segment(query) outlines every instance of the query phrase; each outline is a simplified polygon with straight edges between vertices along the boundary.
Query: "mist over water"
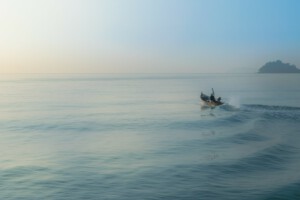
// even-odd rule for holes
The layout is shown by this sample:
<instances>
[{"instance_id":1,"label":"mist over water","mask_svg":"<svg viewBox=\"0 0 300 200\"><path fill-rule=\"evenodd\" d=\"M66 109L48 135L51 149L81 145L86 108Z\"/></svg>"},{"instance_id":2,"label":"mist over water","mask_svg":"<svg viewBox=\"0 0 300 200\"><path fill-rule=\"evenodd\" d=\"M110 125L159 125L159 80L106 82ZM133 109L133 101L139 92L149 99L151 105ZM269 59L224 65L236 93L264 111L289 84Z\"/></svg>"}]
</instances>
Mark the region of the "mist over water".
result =
<instances>
[{"instance_id":1,"label":"mist over water","mask_svg":"<svg viewBox=\"0 0 300 200\"><path fill-rule=\"evenodd\" d=\"M298 87L300 78L297 74L124 74L117 75L67 74L57 74L37 75L0 75L0 178L0 199L181 199L252 199L300 199L300 174L298 169L300 165L300 91ZM226 105L212 109L203 108L200 103L200 91L210 95L211 87L215 90L216 96L221 96Z\"/></svg>"}]
</instances>

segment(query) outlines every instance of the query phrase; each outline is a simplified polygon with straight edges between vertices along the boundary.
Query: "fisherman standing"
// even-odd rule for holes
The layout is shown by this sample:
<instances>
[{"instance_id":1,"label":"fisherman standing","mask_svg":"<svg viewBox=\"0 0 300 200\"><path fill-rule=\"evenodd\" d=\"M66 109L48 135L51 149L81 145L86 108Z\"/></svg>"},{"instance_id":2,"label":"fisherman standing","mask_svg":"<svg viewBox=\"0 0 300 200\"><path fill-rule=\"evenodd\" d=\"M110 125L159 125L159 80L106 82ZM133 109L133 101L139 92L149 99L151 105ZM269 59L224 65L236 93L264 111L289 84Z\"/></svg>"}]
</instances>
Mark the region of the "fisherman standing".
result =
<instances>
[{"instance_id":1,"label":"fisherman standing","mask_svg":"<svg viewBox=\"0 0 300 200\"><path fill-rule=\"evenodd\" d=\"M212 102L216 102L214 94L214 91L212 87L212 92L210 98L210 99Z\"/></svg>"},{"instance_id":2,"label":"fisherman standing","mask_svg":"<svg viewBox=\"0 0 300 200\"><path fill-rule=\"evenodd\" d=\"M211 101L216 102L214 95L215 94L211 94L210 99Z\"/></svg>"}]
</instances>

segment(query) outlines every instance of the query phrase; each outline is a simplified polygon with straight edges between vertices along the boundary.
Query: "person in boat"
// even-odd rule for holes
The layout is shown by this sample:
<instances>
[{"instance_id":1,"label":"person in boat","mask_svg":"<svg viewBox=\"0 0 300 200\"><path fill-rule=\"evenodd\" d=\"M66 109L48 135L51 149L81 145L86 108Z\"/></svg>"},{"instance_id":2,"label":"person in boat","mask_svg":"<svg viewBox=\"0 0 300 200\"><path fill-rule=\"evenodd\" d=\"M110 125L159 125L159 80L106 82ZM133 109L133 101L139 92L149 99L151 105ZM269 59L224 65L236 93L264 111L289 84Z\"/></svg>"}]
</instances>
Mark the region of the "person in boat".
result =
<instances>
[{"instance_id":1,"label":"person in boat","mask_svg":"<svg viewBox=\"0 0 300 200\"><path fill-rule=\"evenodd\" d=\"M216 102L215 97L213 92L210 97L210 99L212 102Z\"/></svg>"},{"instance_id":2,"label":"person in boat","mask_svg":"<svg viewBox=\"0 0 300 200\"><path fill-rule=\"evenodd\" d=\"M219 102L221 102L221 97L218 97L217 100Z\"/></svg>"}]
</instances>

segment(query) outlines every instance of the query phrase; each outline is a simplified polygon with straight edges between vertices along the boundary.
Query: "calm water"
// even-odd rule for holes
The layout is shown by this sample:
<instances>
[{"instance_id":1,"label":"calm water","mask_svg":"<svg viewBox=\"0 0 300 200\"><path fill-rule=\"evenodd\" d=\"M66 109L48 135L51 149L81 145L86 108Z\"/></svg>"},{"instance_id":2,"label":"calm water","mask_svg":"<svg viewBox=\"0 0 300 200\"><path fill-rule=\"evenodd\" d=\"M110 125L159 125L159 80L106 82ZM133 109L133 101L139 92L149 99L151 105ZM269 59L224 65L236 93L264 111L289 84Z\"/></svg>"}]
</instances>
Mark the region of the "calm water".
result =
<instances>
[{"instance_id":1,"label":"calm water","mask_svg":"<svg viewBox=\"0 0 300 200\"><path fill-rule=\"evenodd\" d=\"M127 75L61 75L57 74L45 75L0 75L0 199L106 199L139 200L143 199L186 200L235 199L239 200L268 199L300 199L300 76L296 74L191 74L145 75L141 74ZM213 86L217 96L222 96L227 104L215 109L206 109L200 106L199 96L201 91L209 94Z\"/></svg>"}]
</instances>

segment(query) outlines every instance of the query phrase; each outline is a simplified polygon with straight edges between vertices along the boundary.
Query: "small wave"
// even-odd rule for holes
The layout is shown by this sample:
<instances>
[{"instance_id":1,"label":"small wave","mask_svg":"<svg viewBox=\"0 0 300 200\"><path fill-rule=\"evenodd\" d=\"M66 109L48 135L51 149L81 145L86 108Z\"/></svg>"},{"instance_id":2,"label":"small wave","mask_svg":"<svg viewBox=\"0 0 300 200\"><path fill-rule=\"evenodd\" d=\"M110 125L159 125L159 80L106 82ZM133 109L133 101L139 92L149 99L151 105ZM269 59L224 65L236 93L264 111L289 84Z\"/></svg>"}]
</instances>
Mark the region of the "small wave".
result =
<instances>
[{"instance_id":1,"label":"small wave","mask_svg":"<svg viewBox=\"0 0 300 200\"><path fill-rule=\"evenodd\" d=\"M248 117L250 116L245 115L242 113L237 113L237 114L221 117L217 117L212 119L202 120L197 120L181 121L177 121L171 123L167 126L173 129L190 129L188 130L194 129L211 128L225 127L232 126L237 127L235 126L243 125L243 127L245 123L249 123L252 119Z\"/></svg>"},{"instance_id":2,"label":"small wave","mask_svg":"<svg viewBox=\"0 0 300 200\"><path fill-rule=\"evenodd\" d=\"M264 136L256 133L251 132L254 130L250 130L252 131L248 131L240 134L235 135L231 138L229 138L231 142L231 143L240 144L246 144L250 142L259 142L267 140L268 139Z\"/></svg>"},{"instance_id":3,"label":"small wave","mask_svg":"<svg viewBox=\"0 0 300 200\"><path fill-rule=\"evenodd\" d=\"M220 105L220 109L227 111L239 111L240 110L240 106L237 107L237 106L229 104L225 104L221 106Z\"/></svg>"},{"instance_id":4,"label":"small wave","mask_svg":"<svg viewBox=\"0 0 300 200\"><path fill-rule=\"evenodd\" d=\"M267 120L281 120L293 122L293 121L296 122L300 120L300 107L280 106L259 105L245 105L243 108L244 111L250 112L254 112L256 113L264 119Z\"/></svg>"},{"instance_id":5,"label":"small wave","mask_svg":"<svg viewBox=\"0 0 300 200\"><path fill-rule=\"evenodd\" d=\"M300 189L299 191L300 185L300 181L297 181L299 182L288 184L290 185L285 185L279 189L278 189L270 194L266 199L266 200L270 200L277 199L284 200L299 199L300 195Z\"/></svg>"},{"instance_id":6,"label":"small wave","mask_svg":"<svg viewBox=\"0 0 300 200\"><path fill-rule=\"evenodd\" d=\"M295 152L294 148L290 146L281 144L277 144L267 148L252 155L242 158L238 160L234 163L218 165L212 165L216 168L215 170L223 174L230 176L233 174L245 174L249 175L251 172L256 173L259 171L265 171L280 170L285 168L285 163L289 163L288 161L290 160Z\"/></svg>"},{"instance_id":7,"label":"small wave","mask_svg":"<svg viewBox=\"0 0 300 200\"><path fill-rule=\"evenodd\" d=\"M251 110L266 111L300 111L300 107L284 106L268 105L251 104L245 104L244 106L243 104L243 109L247 110Z\"/></svg>"}]
</instances>

